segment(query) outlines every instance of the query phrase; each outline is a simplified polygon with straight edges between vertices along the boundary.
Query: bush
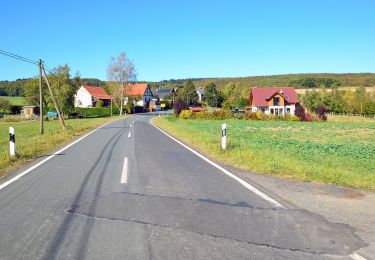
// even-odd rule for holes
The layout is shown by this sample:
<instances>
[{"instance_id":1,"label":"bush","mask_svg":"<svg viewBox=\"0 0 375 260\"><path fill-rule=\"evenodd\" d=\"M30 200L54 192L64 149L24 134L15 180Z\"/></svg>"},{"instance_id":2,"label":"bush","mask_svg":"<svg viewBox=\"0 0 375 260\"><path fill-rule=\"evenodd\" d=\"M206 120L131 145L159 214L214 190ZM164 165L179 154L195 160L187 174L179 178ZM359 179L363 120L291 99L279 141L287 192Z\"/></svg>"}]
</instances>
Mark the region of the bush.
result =
<instances>
[{"instance_id":1,"label":"bush","mask_svg":"<svg viewBox=\"0 0 375 260\"><path fill-rule=\"evenodd\" d=\"M286 121L300 121L300 118L294 115L289 115L285 116Z\"/></svg>"},{"instance_id":2,"label":"bush","mask_svg":"<svg viewBox=\"0 0 375 260\"><path fill-rule=\"evenodd\" d=\"M133 113L134 111L134 106L133 102L126 102L128 103L124 106L124 110L129 114Z\"/></svg>"},{"instance_id":3,"label":"bush","mask_svg":"<svg viewBox=\"0 0 375 260\"><path fill-rule=\"evenodd\" d=\"M99 108L103 108L104 106L104 102L102 100L98 100L96 103L95 107Z\"/></svg>"},{"instance_id":4,"label":"bush","mask_svg":"<svg viewBox=\"0 0 375 260\"><path fill-rule=\"evenodd\" d=\"M304 120L305 118L305 110L303 106L299 103L296 103L295 108L295 115L300 118L301 121L306 121Z\"/></svg>"},{"instance_id":5,"label":"bush","mask_svg":"<svg viewBox=\"0 0 375 260\"><path fill-rule=\"evenodd\" d=\"M264 120L265 116L265 114L261 111L257 111L255 114L256 119L259 120Z\"/></svg>"},{"instance_id":6,"label":"bush","mask_svg":"<svg viewBox=\"0 0 375 260\"><path fill-rule=\"evenodd\" d=\"M178 117L182 110L183 110L187 109L187 105L186 104L183 100L179 99L178 99L174 102L173 107L175 116Z\"/></svg>"},{"instance_id":7,"label":"bush","mask_svg":"<svg viewBox=\"0 0 375 260\"><path fill-rule=\"evenodd\" d=\"M79 115L81 116L88 117L93 117L110 116L111 114L111 109L109 108L76 108L75 112ZM115 108L113 108L113 114L119 114L119 109Z\"/></svg>"},{"instance_id":8,"label":"bush","mask_svg":"<svg viewBox=\"0 0 375 260\"><path fill-rule=\"evenodd\" d=\"M190 110L184 110L180 112L179 117L179 118L184 119L188 119L192 117L193 112Z\"/></svg>"},{"instance_id":9,"label":"bush","mask_svg":"<svg viewBox=\"0 0 375 260\"><path fill-rule=\"evenodd\" d=\"M327 110L323 105L319 105L317 109L316 113L319 119L319 120L324 121L328 120L327 119L327 114L326 116Z\"/></svg>"}]
</instances>

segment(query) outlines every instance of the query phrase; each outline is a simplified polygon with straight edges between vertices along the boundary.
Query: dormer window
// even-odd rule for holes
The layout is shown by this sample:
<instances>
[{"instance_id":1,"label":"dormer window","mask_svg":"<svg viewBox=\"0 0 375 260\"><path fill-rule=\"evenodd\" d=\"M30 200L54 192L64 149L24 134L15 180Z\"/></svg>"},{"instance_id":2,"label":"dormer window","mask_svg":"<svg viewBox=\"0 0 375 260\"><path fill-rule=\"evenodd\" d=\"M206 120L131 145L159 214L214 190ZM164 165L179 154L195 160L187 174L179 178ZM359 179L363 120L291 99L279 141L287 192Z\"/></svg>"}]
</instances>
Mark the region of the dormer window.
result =
<instances>
[{"instance_id":1,"label":"dormer window","mask_svg":"<svg viewBox=\"0 0 375 260\"><path fill-rule=\"evenodd\" d=\"M279 97L274 97L273 100L274 106L279 106L280 101Z\"/></svg>"}]
</instances>

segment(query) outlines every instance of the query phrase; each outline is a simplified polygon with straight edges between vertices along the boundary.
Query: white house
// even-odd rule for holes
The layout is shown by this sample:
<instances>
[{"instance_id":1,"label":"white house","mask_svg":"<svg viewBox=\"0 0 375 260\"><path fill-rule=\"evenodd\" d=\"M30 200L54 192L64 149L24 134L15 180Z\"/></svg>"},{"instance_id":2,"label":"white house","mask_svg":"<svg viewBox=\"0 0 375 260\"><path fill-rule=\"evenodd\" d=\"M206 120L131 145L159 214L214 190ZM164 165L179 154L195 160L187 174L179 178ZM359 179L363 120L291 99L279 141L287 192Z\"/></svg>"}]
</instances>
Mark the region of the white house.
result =
<instances>
[{"instance_id":1,"label":"white house","mask_svg":"<svg viewBox=\"0 0 375 260\"><path fill-rule=\"evenodd\" d=\"M151 100L152 100L153 96L153 94L149 85L145 83L135 83L131 84L128 84L124 89L124 102L126 105L130 97L132 97L136 99L136 106L139 106L144 108L148 108Z\"/></svg>"},{"instance_id":2,"label":"white house","mask_svg":"<svg viewBox=\"0 0 375 260\"><path fill-rule=\"evenodd\" d=\"M204 96L205 88L203 87L196 87L196 91L198 95L199 99L199 101L204 101Z\"/></svg>"},{"instance_id":3,"label":"white house","mask_svg":"<svg viewBox=\"0 0 375 260\"><path fill-rule=\"evenodd\" d=\"M262 88L252 87L250 94L249 103L251 107L252 112L262 111L266 114L280 115L284 115L288 114L293 115L295 114L295 104L298 103L298 97L296 92L294 88L289 87L285 88Z\"/></svg>"},{"instance_id":4,"label":"white house","mask_svg":"<svg viewBox=\"0 0 375 260\"><path fill-rule=\"evenodd\" d=\"M111 96L109 96L103 88L96 86L81 86L78 90L75 96L75 107L95 107L98 100L102 100L104 104L104 106L109 106L111 101Z\"/></svg>"}]
</instances>

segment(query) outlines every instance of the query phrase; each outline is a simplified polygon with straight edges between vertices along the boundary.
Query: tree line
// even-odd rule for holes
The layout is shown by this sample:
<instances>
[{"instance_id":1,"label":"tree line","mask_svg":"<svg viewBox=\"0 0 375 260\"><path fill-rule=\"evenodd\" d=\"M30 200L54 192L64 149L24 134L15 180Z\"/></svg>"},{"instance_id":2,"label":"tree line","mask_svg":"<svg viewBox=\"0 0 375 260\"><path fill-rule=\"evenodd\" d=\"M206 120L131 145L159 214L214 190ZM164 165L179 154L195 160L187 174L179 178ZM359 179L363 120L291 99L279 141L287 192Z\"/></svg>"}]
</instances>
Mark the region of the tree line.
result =
<instances>
[{"instance_id":1,"label":"tree line","mask_svg":"<svg viewBox=\"0 0 375 260\"><path fill-rule=\"evenodd\" d=\"M367 92L364 87L359 87L355 91L347 90L341 90L334 88L330 91L323 90L319 91L313 90L307 91L301 98L304 105L307 109L313 112L316 112L319 106L324 106L329 112L340 113L345 113L367 115L375 115L375 94Z\"/></svg>"},{"instance_id":2,"label":"tree line","mask_svg":"<svg viewBox=\"0 0 375 260\"><path fill-rule=\"evenodd\" d=\"M304 78L293 80L289 82L289 86L292 86L302 88L316 88L320 87L329 88L341 86L341 81L340 81L336 79L324 77L320 78L314 77L304 77Z\"/></svg>"}]
</instances>

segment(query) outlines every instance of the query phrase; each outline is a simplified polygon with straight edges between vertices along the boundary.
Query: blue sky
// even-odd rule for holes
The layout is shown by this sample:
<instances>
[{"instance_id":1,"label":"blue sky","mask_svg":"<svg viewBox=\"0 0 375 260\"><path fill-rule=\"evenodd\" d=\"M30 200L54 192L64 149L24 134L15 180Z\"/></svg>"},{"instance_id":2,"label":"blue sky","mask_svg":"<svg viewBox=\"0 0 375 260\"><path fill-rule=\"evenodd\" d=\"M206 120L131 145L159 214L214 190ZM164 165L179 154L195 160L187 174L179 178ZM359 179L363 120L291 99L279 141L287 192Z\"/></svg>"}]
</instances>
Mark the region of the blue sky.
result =
<instances>
[{"instance_id":1,"label":"blue sky","mask_svg":"<svg viewBox=\"0 0 375 260\"><path fill-rule=\"evenodd\" d=\"M340 73L349 72L375 72L375 1L367 0L338 1L334 0L308 0L220 1L203 0L161 1L134 0L120 1L37 1L4 0L1 4L0 27L0 49L33 59L42 58L50 68L67 62L71 67L73 75L78 70L82 77L92 77L107 80L106 70L110 57L125 51L135 64L139 80L154 81L175 78L218 77L230 77L295 73L328 72ZM38 68L0 55L0 80L10 80L35 76Z\"/></svg>"}]
</instances>

